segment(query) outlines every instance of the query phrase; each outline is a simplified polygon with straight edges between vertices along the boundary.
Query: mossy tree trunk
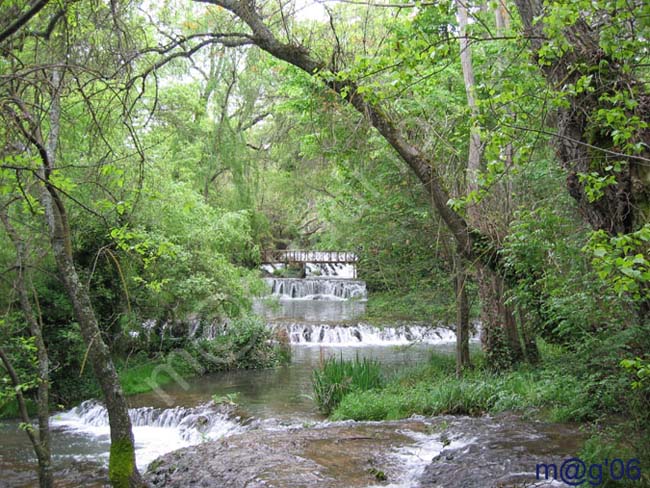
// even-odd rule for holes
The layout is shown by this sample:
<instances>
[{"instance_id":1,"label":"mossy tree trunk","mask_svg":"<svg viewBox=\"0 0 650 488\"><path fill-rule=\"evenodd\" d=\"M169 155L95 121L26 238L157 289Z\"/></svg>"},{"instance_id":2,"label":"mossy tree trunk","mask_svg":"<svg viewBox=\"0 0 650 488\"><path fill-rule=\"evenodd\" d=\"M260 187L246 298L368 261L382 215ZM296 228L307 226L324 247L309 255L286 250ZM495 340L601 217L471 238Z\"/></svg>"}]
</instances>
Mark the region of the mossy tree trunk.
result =
<instances>
[{"instance_id":1,"label":"mossy tree trunk","mask_svg":"<svg viewBox=\"0 0 650 488\"><path fill-rule=\"evenodd\" d=\"M462 377L463 371L471 366L469 346L470 313L468 296L466 287L468 277L465 269L463 260L456 256L454 273L455 279L456 303L456 375L458 378Z\"/></svg>"},{"instance_id":2,"label":"mossy tree trunk","mask_svg":"<svg viewBox=\"0 0 650 488\"><path fill-rule=\"evenodd\" d=\"M603 231L611 237L635 232L650 221L650 97L646 82L637 78L643 75L643 53L634 51L647 49L647 41L644 37L644 21L650 13L647 2L594 2L591 9L580 11L576 5L568 21L552 12L556 5L548 5L541 0L515 0L532 53L549 85L564 102L556 108L552 119L555 126L554 142L557 158L566 175L566 186L570 195L577 203L582 218L596 231ZM650 315L650 298L636 299L639 321L645 321ZM548 49L559 44L560 48Z\"/></svg>"}]
</instances>

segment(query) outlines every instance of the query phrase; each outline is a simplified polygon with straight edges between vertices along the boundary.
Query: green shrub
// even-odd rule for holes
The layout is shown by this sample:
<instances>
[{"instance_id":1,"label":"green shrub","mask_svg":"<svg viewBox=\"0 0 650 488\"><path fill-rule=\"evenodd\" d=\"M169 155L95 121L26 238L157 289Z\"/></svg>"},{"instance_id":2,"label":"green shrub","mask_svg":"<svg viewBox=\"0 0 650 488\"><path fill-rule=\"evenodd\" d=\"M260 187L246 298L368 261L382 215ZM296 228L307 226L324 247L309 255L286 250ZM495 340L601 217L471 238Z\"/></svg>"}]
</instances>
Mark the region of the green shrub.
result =
<instances>
[{"instance_id":1,"label":"green shrub","mask_svg":"<svg viewBox=\"0 0 650 488\"><path fill-rule=\"evenodd\" d=\"M357 356L354 361L332 358L326 358L319 369L314 370L312 383L316 402L323 413L328 414L335 408L348 393L366 391L382 387L383 379L379 362L364 357L361 361Z\"/></svg>"},{"instance_id":2,"label":"green shrub","mask_svg":"<svg viewBox=\"0 0 650 488\"><path fill-rule=\"evenodd\" d=\"M617 426L602 429L587 439L578 455L588 465L598 464L603 465L602 484L597 485L607 488L616 488L650 486L650 448L647 437L642 433L637 432L633 433L627 430L622 430ZM634 469L638 468L641 474L641 478L637 480L629 480L626 475L620 480L613 480L610 473L611 460L620 459L627 463L635 458ZM616 478L619 473L615 470Z\"/></svg>"},{"instance_id":3,"label":"green shrub","mask_svg":"<svg viewBox=\"0 0 650 488\"><path fill-rule=\"evenodd\" d=\"M173 380L172 374L187 377L235 369L255 369L273 367L290 361L290 344L275 339L272 331L268 328L257 317L244 317L230 322L214 339L201 339L189 342L184 347L172 351L153 360L138 357L127 366L118 362L118 369L121 383L125 393L129 395L148 391L157 386L161 386Z\"/></svg>"},{"instance_id":4,"label":"green shrub","mask_svg":"<svg viewBox=\"0 0 650 488\"><path fill-rule=\"evenodd\" d=\"M353 419L358 420L374 420L406 418L414 414L429 415L455 414L462 415L479 415L493 408L495 397L495 388L493 384L487 382L474 380L458 380L454 378L449 378L443 381L431 384L422 382L409 389L405 389L392 387L382 391L357 391L345 396L332 415L333 420Z\"/></svg>"},{"instance_id":5,"label":"green shrub","mask_svg":"<svg viewBox=\"0 0 650 488\"><path fill-rule=\"evenodd\" d=\"M5 419L16 419L21 417L19 408L18 403L15 399L7 399L0 404L0 420ZM31 417L37 413L37 406L35 402L30 398L26 398L25 401L28 413Z\"/></svg>"}]
</instances>

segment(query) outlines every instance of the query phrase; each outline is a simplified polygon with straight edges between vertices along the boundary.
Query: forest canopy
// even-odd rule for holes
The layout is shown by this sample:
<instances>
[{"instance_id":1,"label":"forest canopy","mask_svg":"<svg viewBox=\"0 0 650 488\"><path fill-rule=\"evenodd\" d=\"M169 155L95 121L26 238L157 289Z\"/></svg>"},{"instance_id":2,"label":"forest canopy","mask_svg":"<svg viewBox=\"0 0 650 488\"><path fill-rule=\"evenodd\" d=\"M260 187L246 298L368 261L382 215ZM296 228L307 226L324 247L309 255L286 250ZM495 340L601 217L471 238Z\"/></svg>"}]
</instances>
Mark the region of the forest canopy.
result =
<instances>
[{"instance_id":1,"label":"forest canopy","mask_svg":"<svg viewBox=\"0 0 650 488\"><path fill-rule=\"evenodd\" d=\"M503 371L539 360L539 342L557 345L575 356L599 403L592 408L627 415L647 428L649 405L650 213L650 3L643 1L450 0L430 2L390 1L272 2L248 0L102 1L0 1L0 270L0 350L4 368L0 404L14 403L15 387L27 397L18 402L23 417L33 400L40 426L39 460L48 458L47 418L49 405L68 405L101 393L111 413L111 479L138 485L131 429L118 371L128 358L157 359L198 337L203 329L239 322L250 332L252 300L266 291L258 270L263 249L341 249L355 252L371 295L367 320L406 320L455 326L459 337L458 370L471 367L466 335L471 320L481 321L482 345L490 370Z\"/></svg>"}]
</instances>

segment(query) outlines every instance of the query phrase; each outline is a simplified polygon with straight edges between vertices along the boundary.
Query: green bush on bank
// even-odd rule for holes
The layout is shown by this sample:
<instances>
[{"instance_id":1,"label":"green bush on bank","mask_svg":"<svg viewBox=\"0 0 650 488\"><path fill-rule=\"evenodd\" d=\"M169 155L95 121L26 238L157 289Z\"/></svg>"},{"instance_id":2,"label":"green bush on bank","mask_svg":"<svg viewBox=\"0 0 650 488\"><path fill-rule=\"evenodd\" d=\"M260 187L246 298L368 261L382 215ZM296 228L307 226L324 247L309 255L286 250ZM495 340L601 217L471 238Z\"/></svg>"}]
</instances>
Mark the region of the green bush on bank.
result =
<instances>
[{"instance_id":1,"label":"green bush on bank","mask_svg":"<svg viewBox=\"0 0 650 488\"><path fill-rule=\"evenodd\" d=\"M273 333L262 321L255 317L245 317L230 322L215 339L201 339L190 342L183 348L172 351L158 360L148 360L120 368L119 374L123 389L127 395L145 392L172 381L175 375L186 377L235 369L255 369L272 367L289 362L290 358L289 346L276 338Z\"/></svg>"},{"instance_id":2,"label":"green bush on bank","mask_svg":"<svg viewBox=\"0 0 650 488\"><path fill-rule=\"evenodd\" d=\"M159 368L165 361L150 361L148 362L132 365L125 368L119 368L118 373L123 390L126 395L132 395L149 391L156 387L162 386L172 381L172 377L168 374L166 370Z\"/></svg>"},{"instance_id":3,"label":"green bush on bank","mask_svg":"<svg viewBox=\"0 0 650 488\"><path fill-rule=\"evenodd\" d=\"M258 317L243 317L232 321L213 339L201 339L188 342L182 347L152 358L142 351L127 361L121 358L115 358L115 363L123 390L127 396L146 392L171 382L178 376L189 377L215 372L237 369L256 369L273 367L290 362L291 356L289 343L281 337L277 337ZM75 371L74 381L62 383L56 378L57 392L66 392L65 398L71 402L100 396L99 388L87 367L81 376ZM18 406L12 394L0 399L0 419L19 418ZM30 415L35 415L35 404L27 392L26 401Z\"/></svg>"},{"instance_id":4,"label":"green bush on bank","mask_svg":"<svg viewBox=\"0 0 650 488\"><path fill-rule=\"evenodd\" d=\"M0 404L0 419L20 418L20 412L19 408L18 403L15 399L8 399ZM35 402L31 399L27 398L25 402L28 413L31 416L37 414L37 406Z\"/></svg>"}]
</instances>

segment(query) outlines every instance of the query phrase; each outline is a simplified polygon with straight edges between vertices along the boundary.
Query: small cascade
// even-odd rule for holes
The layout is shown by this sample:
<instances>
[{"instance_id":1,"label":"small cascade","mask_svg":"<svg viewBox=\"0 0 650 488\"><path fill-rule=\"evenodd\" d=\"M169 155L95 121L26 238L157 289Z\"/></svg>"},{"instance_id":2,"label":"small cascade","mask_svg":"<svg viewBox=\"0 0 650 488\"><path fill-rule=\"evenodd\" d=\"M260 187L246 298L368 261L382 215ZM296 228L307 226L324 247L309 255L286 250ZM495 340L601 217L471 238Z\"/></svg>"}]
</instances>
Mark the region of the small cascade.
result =
<instances>
[{"instance_id":1,"label":"small cascade","mask_svg":"<svg viewBox=\"0 0 650 488\"><path fill-rule=\"evenodd\" d=\"M318 276L343 279L352 279L356 278L356 272L355 265L351 263L305 263L306 277L314 277Z\"/></svg>"},{"instance_id":2,"label":"small cascade","mask_svg":"<svg viewBox=\"0 0 650 488\"><path fill-rule=\"evenodd\" d=\"M292 324L271 324L275 329L284 328L290 340L291 344L308 345L363 346L374 345L404 345L416 342L435 344L451 343L456 341L455 332L447 328L409 325L379 328L363 324L351 326L327 325L319 325L300 323Z\"/></svg>"},{"instance_id":3,"label":"small cascade","mask_svg":"<svg viewBox=\"0 0 650 488\"><path fill-rule=\"evenodd\" d=\"M261 270L270 275L272 275L277 271L278 271L282 270L286 268L286 265L282 263L265 263L267 264L262 264L260 267Z\"/></svg>"},{"instance_id":4,"label":"small cascade","mask_svg":"<svg viewBox=\"0 0 650 488\"><path fill-rule=\"evenodd\" d=\"M326 300L366 299L366 282L359 280L323 278L266 278L265 280L270 286L272 295L278 297L285 299Z\"/></svg>"},{"instance_id":5,"label":"small cascade","mask_svg":"<svg viewBox=\"0 0 650 488\"><path fill-rule=\"evenodd\" d=\"M307 262L303 264L306 278L315 277L324 277L344 279L356 279L356 268L354 264L350 263L327 263ZM266 263L261 265L260 269L268 275L272 276L286 268L286 264L282 263Z\"/></svg>"},{"instance_id":6,"label":"small cascade","mask_svg":"<svg viewBox=\"0 0 650 488\"><path fill-rule=\"evenodd\" d=\"M136 454L139 467L145 467L155 458L167 452L196 444L209 439L215 439L243 431L240 418L209 403L194 408L178 407L166 409L162 408L146 407L129 409L136 446ZM93 436L100 442L108 439L110 433L107 411L103 405L94 400L89 400L66 412L53 416L51 420L52 427Z\"/></svg>"}]
</instances>

